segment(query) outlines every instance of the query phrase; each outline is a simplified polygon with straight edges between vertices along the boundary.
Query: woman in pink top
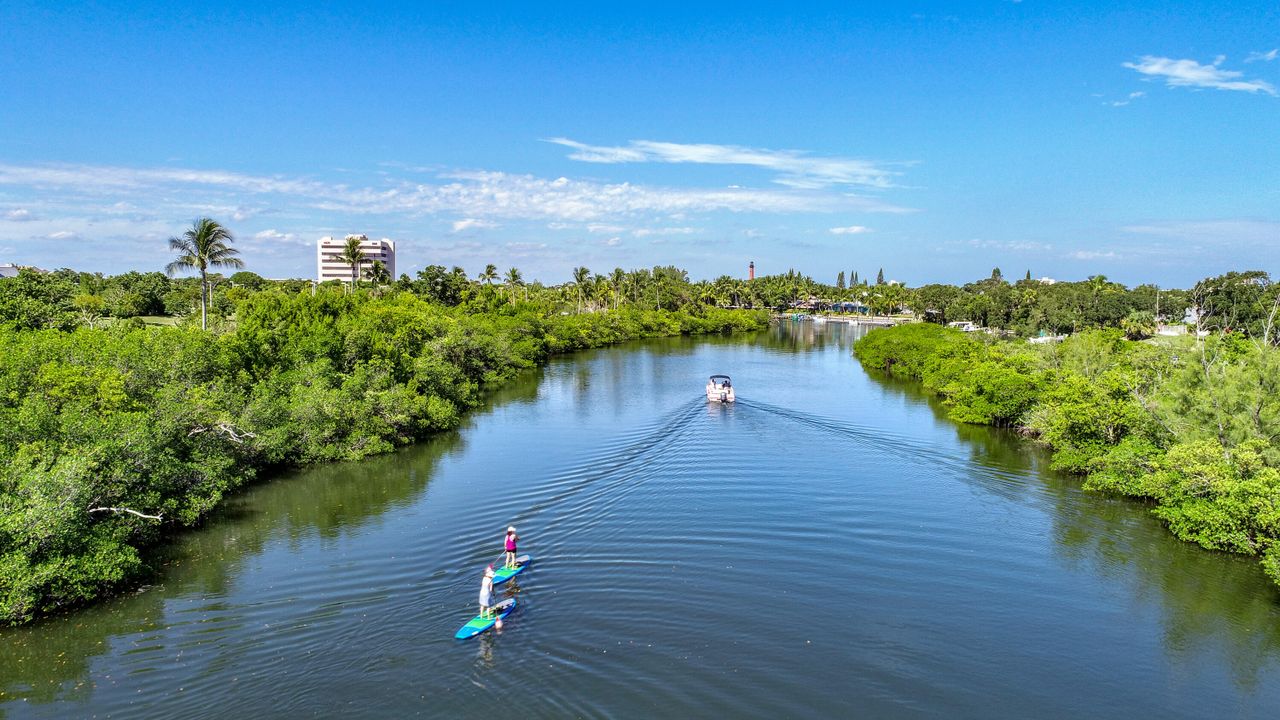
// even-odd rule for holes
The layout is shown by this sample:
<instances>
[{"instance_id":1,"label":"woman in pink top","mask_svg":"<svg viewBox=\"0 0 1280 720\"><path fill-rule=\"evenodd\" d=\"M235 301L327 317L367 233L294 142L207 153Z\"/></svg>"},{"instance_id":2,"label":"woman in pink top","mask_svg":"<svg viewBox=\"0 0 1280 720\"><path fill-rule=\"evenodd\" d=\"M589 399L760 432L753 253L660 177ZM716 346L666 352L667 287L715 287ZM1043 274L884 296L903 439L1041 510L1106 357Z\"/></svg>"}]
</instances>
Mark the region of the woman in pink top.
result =
<instances>
[{"instance_id":1,"label":"woman in pink top","mask_svg":"<svg viewBox=\"0 0 1280 720\"><path fill-rule=\"evenodd\" d=\"M505 548L505 567L510 568L515 567L515 561L517 553L517 543L518 537L515 526L509 526L506 533L504 546Z\"/></svg>"}]
</instances>

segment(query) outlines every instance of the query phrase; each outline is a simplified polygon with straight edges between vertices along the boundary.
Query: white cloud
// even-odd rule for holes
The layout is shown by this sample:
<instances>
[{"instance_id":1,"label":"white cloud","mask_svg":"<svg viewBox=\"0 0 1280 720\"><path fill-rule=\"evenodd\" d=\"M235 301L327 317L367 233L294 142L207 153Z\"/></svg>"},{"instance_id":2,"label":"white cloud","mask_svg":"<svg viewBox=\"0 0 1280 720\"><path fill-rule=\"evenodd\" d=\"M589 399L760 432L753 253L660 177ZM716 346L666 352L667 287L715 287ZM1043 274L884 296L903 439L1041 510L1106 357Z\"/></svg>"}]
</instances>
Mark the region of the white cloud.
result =
<instances>
[{"instance_id":1,"label":"white cloud","mask_svg":"<svg viewBox=\"0 0 1280 720\"><path fill-rule=\"evenodd\" d=\"M59 241L80 239L81 237L78 233L67 230L63 230L50 233L44 236L44 239Z\"/></svg>"},{"instance_id":2,"label":"white cloud","mask_svg":"<svg viewBox=\"0 0 1280 720\"><path fill-rule=\"evenodd\" d=\"M689 235L698 232L698 228L688 227L664 227L660 228L638 228L631 233L636 237L661 236L678 235Z\"/></svg>"},{"instance_id":3,"label":"white cloud","mask_svg":"<svg viewBox=\"0 0 1280 720\"><path fill-rule=\"evenodd\" d=\"M358 187L279 177L261 177L228 172L165 168L151 169L93 166L0 164L0 186L11 186L63 202L69 213L80 213L87 203L85 196L126 195L130 203L158 217L180 217L190 212L234 213L241 204L216 204L225 197L278 196L273 203L294 216L318 210L352 214L393 214L414 217L443 214L459 215L474 224L478 217L523 219L570 223L602 223L624 218L680 220L688 214L724 211L736 213L790 213L844 211L903 213L913 210L870 198L793 189L779 190L676 188L558 178L554 179L487 171L457 172L441 176L442 184L430 184L388 179L378 187Z\"/></svg>"},{"instance_id":4,"label":"white cloud","mask_svg":"<svg viewBox=\"0 0 1280 720\"><path fill-rule=\"evenodd\" d=\"M647 162L753 166L778 172L775 182L794 188L816 189L837 185L850 185L880 188L892 187L894 178L902 173L888 167L888 163L852 158L811 156L804 152L795 150L774 150L715 144L687 144L641 140L634 140L625 146L594 146L566 138L548 138L548 142L572 148L571 159L587 162L612 164Z\"/></svg>"},{"instance_id":5,"label":"white cloud","mask_svg":"<svg viewBox=\"0 0 1280 720\"><path fill-rule=\"evenodd\" d=\"M995 240L974 238L964 242L951 242L947 245L981 249L1015 252L1040 252L1052 250L1053 245L1046 243L1024 240Z\"/></svg>"},{"instance_id":6,"label":"white cloud","mask_svg":"<svg viewBox=\"0 0 1280 720\"><path fill-rule=\"evenodd\" d=\"M1211 65L1202 65L1191 59L1174 59L1147 55L1142 57L1138 63L1123 63L1123 66L1134 70L1153 79L1163 79L1169 87L1189 87L1239 91L1254 93L1261 92L1275 96L1277 91L1274 86L1263 80L1242 80L1243 73L1239 71L1224 70L1219 67L1225 60L1225 56L1218 56Z\"/></svg>"},{"instance_id":7,"label":"white cloud","mask_svg":"<svg viewBox=\"0 0 1280 720\"><path fill-rule=\"evenodd\" d=\"M545 249L547 248L546 243L520 242L505 243L503 247L509 250L519 252L526 252Z\"/></svg>"},{"instance_id":8,"label":"white cloud","mask_svg":"<svg viewBox=\"0 0 1280 720\"><path fill-rule=\"evenodd\" d=\"M1146 95L1145 91L1136 91L1128 94L1127 98L1123 100L1112 101L1106 104L1116 107L1126 106L1135 99L1140 98Z\"/></svg>"},{"instance_id":9,"label":"white cloud","mask_svg":"<svg viewBox=\"0 0 1280 720\"><path fill-rule=\"evenodd\" d=\"M35 215L28 210L23 208L19 208L5 212L4 219L13 222L26 222L33 221L38 219Z\"/></svg>"},{"instance_id":10,"label":"white cloud","mask_svg":"<svg viewBox=\"0 0 1280 720\"><path fill-rule=\"evenodd\" d=\"M260 210L253 208L247 208L242 206L238 206L231 213L233 221L241 222L259 214Z\"/></svg>"},{"instance_id":11,"label":"white cloud","mask_svg":"<svg viewBox=\"0 0 1280 720\"><path fill-rule=\"evenodd\" d=\"M871 232L870 228L864 226L852 225L853 226L837 227L833 227L828 230L831 234L842 235L861 234Z\"/></svg>"},{"instance_id":12,"label":"white cloud","mask_svg":"<svg viewBox=\"0 0 1280 720\"><path fill-rule=\"evenodd\" d=\"M1113 259L1120 257L1113 251L1103 251L1079 250L1068 254L1067 257L1071 259L1082 260Z\"/></svg>"},{"instance_id":13,"label":"white cloud","mask_svg":"<svg viewBox=\"0 0 1280 720\"><path fill-rule=\"evenodd\" d=\"M1280 55L1280 47L1266 52L1251 52L1244 62L1249 63L1258 61L1269 62L1276 60Z\"/></svg>"},{"instance_id":14,"label":"white cloud","mask_svg":"<svg viewBox=\"0 0 1280 720\"><path fill-rule=\"evenodd\" d=\"M621 237L615 236L601 242L601 244L607 247L615 247L621 245L622 241Z\"/></svg>"},{"instance_id":15,"label":"white cloud","mask_svg":"<svg viewBox=\"0 0 1280 720\"><path fill-rule=\"evenodd\" d=\"M311 244L295 233L282 232L275 229L266 229L256 233L252 236L254 240L267 243L285 243L303 245L309 245Z\"/></svg>"},{"instance_id":16,"label":"white cloud","mask_svg":"<svg viewBox=\"0 0 1280 720\"><path fill-rule=\"evenodd\" d=\"M586 225L587 232L594 234L615 234L625 231L626 228L616 225L596 223Z\"/></svg>"},{"instance_id":17,"label":"white cloud","mask_svg":"<svg viewBox=\"0 0 1280 720\"><path fill-rule=\"evenodd\" d=\"M481 219L471 218L466 218L452 222L452 228L455 233L474 228L480 228L485 229L498 227L497 223Z\"/></svg>"}]
</instances>

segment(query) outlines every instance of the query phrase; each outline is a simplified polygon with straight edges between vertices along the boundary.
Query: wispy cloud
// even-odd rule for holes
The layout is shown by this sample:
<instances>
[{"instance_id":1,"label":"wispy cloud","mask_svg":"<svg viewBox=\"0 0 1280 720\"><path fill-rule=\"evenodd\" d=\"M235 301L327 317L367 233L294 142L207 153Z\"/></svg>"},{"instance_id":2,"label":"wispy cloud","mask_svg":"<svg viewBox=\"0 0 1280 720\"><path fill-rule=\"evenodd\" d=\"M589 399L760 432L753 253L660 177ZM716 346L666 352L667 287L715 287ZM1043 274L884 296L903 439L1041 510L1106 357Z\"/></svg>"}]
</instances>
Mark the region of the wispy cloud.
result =
<instances>
[{"instance_id":1,"label":"wispy cloud","mask_svg":"<svg viewBox=\"0 0 1280 720\"><path fill-rule=\"evenodd\" d=\"M1221 219L1217 220L1182 221L1169 221L1127 226L1121 229L1126 233L1178 239L1207 247L1240 246L1272 249L1280 245L1280 222L1250 219Z\"/></svg>"},{"instance_id":2,"label":"wispy cloud","mask_svg":"<svg viewBox=\"0 0 1280 720\"><path fill-rule=\"evenodd\" d=\"M1053 250L1054 246L1049 243L1030 240L1000 240L981 238L971 238L967 240L958 239L945 241L935 246L937 251L946 255L970 257L989 257L993 254L1012 254L1022 256L1043 256Z\"/></svg>"},{"instance_id":3,"label":"wispy cloud","mask_svg":"<svg viewBox=\"0 0 1280 720\"><path fill-rule=\"evenodd\" d=\"M296 178L256 176L232 172L168 168L134 168L82 165L0 165L0 186L11 186L47 198L62 198L67 210L85 208L93 198L108 196L118 202L123 195L130 205L166 218L213 208L221 215L268 202L296 215L318 210L361 215L387 214L414 217L447 214L464 217L461 223L476 222L478 218L501 218L583 223L597 223L626 218L679 220L688 214L724 211L736 213L793 213L849 210L896 213L913 211L872 198L792 189L782 190L665 187L541 177L490 171L454 172L440 176L438 185L386 178L381 186L359 187Z\"/></svg>"},{"instance_id":4,"label":"wispy cloud","mask_svg":"<svg viewBox=\"0 0 1280 720\"><path fill-rule=\"evenodd\" d=\"M1114 107L1120 107L1129 105L1134 100L1142 97L1146 95L1145 91L1136 91L1128 94L1128 96L1123 100L1110 101L1107 104Z\"/></svg>"},{"instance_id":5,"label":"wispy cloud","mask_svg":"<svg viewBox=\"0 0 1280 720\"><path fill-rule=\"evenodd\" d=\"M253 239L260 242L269 243L279 243L305 245L311 244L296 233L284 232L274 229L266 229L253 234Z\"/></svg>"},{"instance_id":6,"label":"wispy cloud","mask_svg":"<svg viewBox=\"0 0 1280 720\"><path fill-rule=\"evenodd\" d=\"M841 235L847 235L868 233L872 230L866 226L853 225L851 226L829 228L829 232L832 234Z\"/></svg>"},{"instance_id":7,"label":"wispy cloud","mask_svg":"<svg viewBox=\"0 0 1280 720\"><path fill-rule=\"evenodd\" d=\"M81 238L80 234L77 232L66 230L49 233L42 238L57 241L76 240Z\"/></svg>"},{"instance_id":8,"label":"wispy cloud","mask_svg":"<svg viewBox=\"0 0 1280 720\"><path fill-rule=\"evenodd\" d=\"M631 233L637 237L661 236L682 235L690 235L698 232L698 228L688 227L662 227L658 228L638 228Z\"/></svg>"},{"instance_id":9,"label":"wispy cloud","mask_svg":"<svg viewBox=\"0 0 1280 720\"><path fill-rule=\"evenodd\" d=\"M456 233L475 228L485 229L498 227L497 223L486 220L474 218L466 218L452 222L452 230Z\"/></svg>"},{"instance_id":10,"label":"wispy cloud","mask_svg":"<svg viewBox=\"0 0 1280 720\"><path fill-rule=\"evenodd\" d=\"M840 185L885 188L894 186L894 178L900 175L902 171L891 169L894 164L854 158L812 156L799 150L775 150L716 144L688 144L642 140L634 140L624 146L596 146L561 137L547 138L548 142L571 148L570 159L595 163L686 163L759 167L777 172L774 182L791 187L813 189Z\"/></svg>"},{"instance_id":11,"label":"wispy cloud","mask_svg":"<svg viewBox=\"0 0 1280 720\"><path fill-rule=\"evenodd\" d=\"M1260 61L1269 62L1276 60L1280 55L1280 47L1266 52L1253 52L1246 58L1244 62L1248 63Z\"/></svg>"},{"instance_id":12,"label":"wispy cloud","mask_svg":"<svg viewBox=\"0 0 1280 720\"><path fill-rule=\"evenodd\" d=\"M1275 96L1277 91L1274 86L1261 79L1244 80L1242 71L1226 70L1219 67L1225 60L1225 56L1218 56L1211 65L1203 65L1191 59L1174 59L1147 55L1142 57L1138 63L1125 62L1122 66L1135 70L1151 79L1163 79L1169 87L1208 88L1256 93L1260 92Z\"/></svg>"},{"instance_id":13,"label":"wispy cloud","mask_svg":"<svg viewBox=\"0 0 1280 720\"><path fill-rule=\"evenodd\" d=\"M20 208L8 211L4 214L4 219L11 222L30 222L38 219L35 215L25 208Z\"/></svg>"},{"instance_id":14,"label":"wispy cloud","mask_svg":"<svg viewBox=\"0 0 1280 720\"><path fill-rule=\"evenodd\" d=\"M1070 259L1081 260L1114 259L1120 257L1116 252L1112 251L1082 250L1078 250L1068 254L1066 257Z\"/></svg>"}]
</instances>

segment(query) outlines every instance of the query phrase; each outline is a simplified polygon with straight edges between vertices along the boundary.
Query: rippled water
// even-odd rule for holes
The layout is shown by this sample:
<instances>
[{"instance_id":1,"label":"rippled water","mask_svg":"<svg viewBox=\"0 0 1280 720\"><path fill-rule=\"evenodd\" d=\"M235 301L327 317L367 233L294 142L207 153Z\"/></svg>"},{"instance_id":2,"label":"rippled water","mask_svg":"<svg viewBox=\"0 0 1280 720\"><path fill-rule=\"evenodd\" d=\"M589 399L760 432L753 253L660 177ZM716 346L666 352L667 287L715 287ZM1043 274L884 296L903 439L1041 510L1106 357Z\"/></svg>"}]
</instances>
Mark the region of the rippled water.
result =
<instances>
[{"instance_id":1,"label":"rippled water","mask_svg":"<svg viewBox=\"0 0 1280 720\"><path fill-rule=\"evenodd\" d=\"M461 430L392 456L308 470L245 491L205 528L182 537L157 584L105 604L31 627L0 632L0 715L8 717L221 718L478 716L562 717L1274 717L1280 707L1280 596L1250 560L1213 554L1175 541L1135 503L1082 493L1076 480L1048 472L1042 454L1006 432L954 425L912 387L869 377L849 355L853 327L786 327L750 338L659 340L588 353L559 361L502 391ZM451 636L474 613L482 566L498 556L506 525L515 523L536 563L502 592L518 593L520 604L501 632L460 643ZM700 388L713 371L732 374L741 400L734 407L707 406Z\"/></svg>"}]
</instances>

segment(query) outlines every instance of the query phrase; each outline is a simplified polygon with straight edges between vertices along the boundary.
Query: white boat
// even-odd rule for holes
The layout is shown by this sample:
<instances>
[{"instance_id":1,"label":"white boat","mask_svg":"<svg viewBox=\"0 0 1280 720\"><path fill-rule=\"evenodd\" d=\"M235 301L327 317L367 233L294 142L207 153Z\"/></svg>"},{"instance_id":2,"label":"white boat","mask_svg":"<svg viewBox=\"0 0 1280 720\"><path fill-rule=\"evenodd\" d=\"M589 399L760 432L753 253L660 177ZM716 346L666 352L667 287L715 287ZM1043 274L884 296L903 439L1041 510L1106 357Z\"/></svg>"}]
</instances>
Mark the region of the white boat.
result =
<instances>
[{"instance_id":1,"label":"white boat","mask_svg":"<svg viewBox=\"0 0 1280 720\"><path fill-rule=\"evenodd\" d=\"M734 388L732 387L730 377L726 375L711 375L706 387L706 393L708 401L726 403L730 403L735 402L735 397Z\"/></svg>"}]
</instances>

